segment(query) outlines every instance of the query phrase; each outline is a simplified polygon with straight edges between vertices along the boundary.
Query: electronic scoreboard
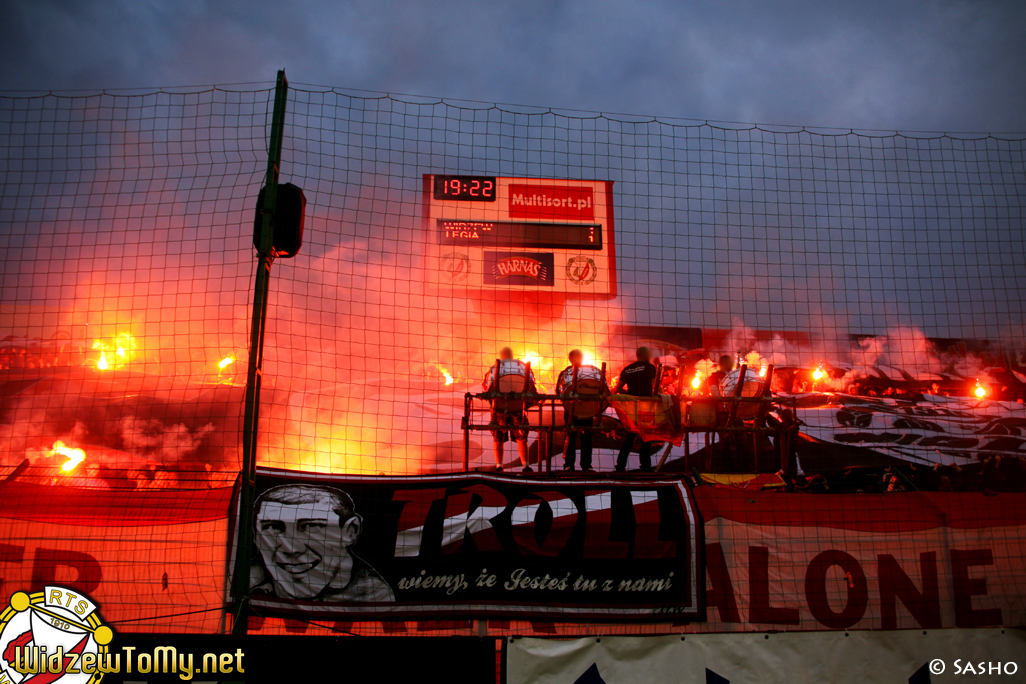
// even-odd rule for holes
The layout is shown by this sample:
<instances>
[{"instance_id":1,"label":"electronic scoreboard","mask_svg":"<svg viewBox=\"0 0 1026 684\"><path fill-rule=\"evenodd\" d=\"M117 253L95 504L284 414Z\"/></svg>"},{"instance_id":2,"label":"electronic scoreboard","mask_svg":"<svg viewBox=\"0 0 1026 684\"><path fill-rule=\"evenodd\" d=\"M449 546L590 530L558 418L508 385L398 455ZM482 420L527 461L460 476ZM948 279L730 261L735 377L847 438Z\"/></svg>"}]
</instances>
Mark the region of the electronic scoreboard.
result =
<instances>
[{"instance_id":1,"label":"electronic scoreboard","mask_svg":"<svg viewBox=\"0 0 1026 684\"><path fill-rule=\"evenodd\" d=\"M559 292L568 295L615 295L615 261L612 190L612 182L431 174L424 176L424 196L428 267L431 285L446 290L498 290Z\"/></svg>"}]
</instances>

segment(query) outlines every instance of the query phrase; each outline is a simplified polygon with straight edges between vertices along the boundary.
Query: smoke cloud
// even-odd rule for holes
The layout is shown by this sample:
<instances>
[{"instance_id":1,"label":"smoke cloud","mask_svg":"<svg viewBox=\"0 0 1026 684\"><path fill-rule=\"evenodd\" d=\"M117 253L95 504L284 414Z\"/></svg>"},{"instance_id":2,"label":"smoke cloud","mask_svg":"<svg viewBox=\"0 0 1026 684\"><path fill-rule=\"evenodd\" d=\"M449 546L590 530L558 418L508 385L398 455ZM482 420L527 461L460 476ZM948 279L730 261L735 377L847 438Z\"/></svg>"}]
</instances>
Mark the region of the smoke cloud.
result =
<instances>
[{"instance_id":1,"label":"smoke cloud","mask_svg":"<svg viewBox=\"0 0 1026 684\"><path fill-rule=\"evenodd\" d=\"M173 464L194 453L206 436L216 428L210 423L204 425L193 432L183 424L166 425L159 419L140 420L133 416L127 416L121 420L121 436L126 450L144 457L151 458L165 464Z\"/></svg>"}]
</instances>

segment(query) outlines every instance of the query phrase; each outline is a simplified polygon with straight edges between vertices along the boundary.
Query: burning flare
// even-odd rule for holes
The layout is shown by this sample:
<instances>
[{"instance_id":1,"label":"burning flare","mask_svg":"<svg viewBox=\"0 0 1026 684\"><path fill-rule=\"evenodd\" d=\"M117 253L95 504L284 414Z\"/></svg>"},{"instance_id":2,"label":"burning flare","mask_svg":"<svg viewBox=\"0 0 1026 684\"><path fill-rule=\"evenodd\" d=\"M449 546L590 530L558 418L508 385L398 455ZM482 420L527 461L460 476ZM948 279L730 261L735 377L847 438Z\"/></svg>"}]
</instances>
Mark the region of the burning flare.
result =
<instances>
[{"instance_id":1,"label":"burning flare","mask_svg":"<svg viewBox=\"0 0 1026 684\"><path fill-rule=\"evenodd\" d=\"M822 367L817 367L812 374L813 380L817 381L821 379L825 376L825 372L823 371Z\"/></svg>"},{"instance_id":2,"label":"burning flare","mask_svg":"<svg viewBox=\"0 0 1026 684\"><path fill-rule=\"evenodd\" d=\"M696 371L695 375L691 382L691 386L695 389L699 389L702 381L700 373Z\"/></svg>"},{"instance_id":3,"label":"burning flare","mask_svg":"<svg viewBox=\"0 0 1026 684\"><path fill-rule=\"evenodd\" d=\"M524 355L522 361L530 366L533 374L536 378L536 384L535 386L538 391L545 392L544 387L537 379L542 370L543 370L540 355L535 351L527 351Z\"/></svg>"},{"instance_id":4,"label":"burning flare","mask_svg":"<svg viewBox=\"0 0 1026 684\"><path fill-rule=\"evenodd\" d=\"M979 379L977 379L973 392L974 396L981 399L985 397L987 393L987 391L985 387L981 385Z\"/></svg>"},{"instance_id":5,"label":"burning flare","mask_svg":"<svg viewBox=\"0 0 1026 684\"><path fill-rule=\"evenodd\" d=\"M552 361L552 357L543 358L537 351L529 350L524 353L521 360L526 364L530 364L532 372L535 377L535 384L537 391L543 393L547 392L543 383L556 382L556 371L553 367ZM585 364L590 363L586 359Z\"/></svg>"},{"instance_id":6,"label":"burning flare","mask_svg":"<svg viewBox=\"0 0 1026 684\"><path fill-rule=\"evenodd\" d=\"M442 366L436 363L435 366L443 375L445 379L445 385L448 386L452 385L454 383L454 379L452 375Z\"/></svg>"},{"instance_id":7,"label":"burning flare","mask_svg":"<svg viewBox=\"0 0 1026 684\"><path fill-rule=\"evenodd\" d=\"M56 440L51 449L51 455L55 456L64 456L68 460L61 466L61 470L65 472L70 472L86 459L86 455L83 449L68 447L62 440Z\"/></svg>"},{"instance_id":8,"label":"burning flare","mask_svg":"<svg viewBox=\"0 0 1026 684\"><path fill-rule=\"evenodd\" d=\"M768 366L764 365L760 368L758 375L761 377L765 377L767 372L767 367Z\"/></svg>"},{"instance_id":9,"label":"burning flare","mask_svg":"<svg viewBox=\"0 0 1026 684\"><path fill-rule=\"evenodd\" d=\"M120 368L129 362L133 353L136 349L137 345L134 337L127 333L121 333L109 342L99 339L94 340L92 349L99 350L100 354L95 367L100 370L108 370L112 368ZM112 353L108 358L108 351Z\"/></svg>"},{"instance_id":10,"label":"burning flare","mask_svg":"<svg viewBox=\"0 0 1026 684\"><path fill-rule=\"evenodd\" d=\"M218 364L219 369L223 370L224 369L235 362L235 357L231 355L228 355L221 360Z\"/></svg>"}]
</instances>

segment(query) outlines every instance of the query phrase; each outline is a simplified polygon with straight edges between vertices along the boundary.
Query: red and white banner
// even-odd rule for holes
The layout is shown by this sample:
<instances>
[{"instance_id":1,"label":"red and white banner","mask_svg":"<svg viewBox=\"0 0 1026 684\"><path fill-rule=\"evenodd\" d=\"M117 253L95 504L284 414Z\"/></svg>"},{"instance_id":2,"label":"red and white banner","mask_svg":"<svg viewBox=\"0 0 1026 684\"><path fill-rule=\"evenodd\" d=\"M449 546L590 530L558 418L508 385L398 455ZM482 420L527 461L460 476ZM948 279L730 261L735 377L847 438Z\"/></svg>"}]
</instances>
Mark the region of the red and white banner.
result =
<instances>
[{"instance_id":1,"label":"red and white banner","mask_svg":"<svg viewBox=\"0 0 1026 684\"><path fill-rule=\"evenodd\" d=\"M1026 634L1012 630L979 630L891 631L795 633L713 634L649 637L608 637L565 640L511 638L507 644L506 679L507 684L621 684L641 682L670 682L686 684L723 684L757 682L832 682L838 684L904 683L923 684L961 681L968 674L975 681L1021 681L1026 673Z\"/></svg>"},{"instance_id":2,"label":"red and white banner","mask_svg":"<svg viewBox=\"0 0 1026 684\"><path fill-rule=\"evenodd\" d=\"M1026 625L1026 493L806 494L750 491L704 486L693 489L693 500L705 523L704 556L708 624L695 623L685 612L659 611L668 629L709 632L951 628ZM221 626L231 489L118 491L40 485L11 481L0 486L0 602L15 592L59 583L84 592L100 605L104 620L118 631L214 632ZM451 496L440 493L427 507L389 497L368 509L367 542L382 529L383 518L400 516L381 538L381 569L400 561L416 564L426 559L460 559L471 537L481 552L500 525L493 517L511 506L491 493L499 481L478 476L469 489ZM514 505L500 521L511 528L507 542L515 549L534 549L534 558L564 563L562 556L544 556L557 535L521 534L547 504L555 531L577 511L575 528L601 533L576 542L594 567L594 555L614 557L630 546L604 523L607 509L616 518L617 503L608 483L595 484L578 504L567 509L547 494L528 505ZM651 505L637 484L625 483L624 511L637 516ZM537 481L518 481L516 487L543 486Z\"/></svg>"},{"instance_id":3,"label":"red and white banner","mask_svg":"<svg viewBox=\"0 0 1026 684\"><path fill-rule=\"evenodd\" d=\"M807 494L741 491L724 488L700 487L693 491L705 521L708 623L696 627L702 631L942 628L1026 625L1026 494L942 493L923 492L880 494Z\"/></svg>"},{"instance_id":4,"label":"red and white banner","mask_svg":"<svg viewBox=\"0 0 1026 684\"><path fill-rule=\"evenodd\" d=\"M103 621L117 631L217 632L221 624L231 488L207 490L149 490L121 491L27 484L15 481L0 485L0 602L6 606L13 592L41 590L45 585L59 584L85 593L99 606Z\"/></svg>"},{"instance_id":5,"label":"red and white banner","mask_svg":"<svg viewBox=\"0 0 1026 684\"><path fill-rule=\"evenodd\" d=\"M673 396L664 394L652 397L636 397L624 394L616 394L609 397L609 402L623 425L632 432L639 435L643 441L657 441L668 442L680 447L683 439L683 432L680 407Z\"/></svg>"}]
</instances>

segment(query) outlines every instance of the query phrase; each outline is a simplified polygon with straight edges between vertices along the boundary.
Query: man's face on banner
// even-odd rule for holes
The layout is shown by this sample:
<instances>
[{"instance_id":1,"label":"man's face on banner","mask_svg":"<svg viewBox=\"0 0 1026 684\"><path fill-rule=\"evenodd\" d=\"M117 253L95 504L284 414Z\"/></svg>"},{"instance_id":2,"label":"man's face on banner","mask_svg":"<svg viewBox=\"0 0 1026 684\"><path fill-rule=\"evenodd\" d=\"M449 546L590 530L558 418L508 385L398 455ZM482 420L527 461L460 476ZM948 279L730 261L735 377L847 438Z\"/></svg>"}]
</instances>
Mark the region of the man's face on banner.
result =
<instances>
[{"instance_id":1,"label":"man's face on banner","mask_svg":"<svg viewBox=\"0 0 1026 684\"><path fill-rule=\"evenodd\" d=\"M339 524L339 517L331 508L331 498L325 497L317 502L290 505L276 502L264 502L258 511L256 523L256 542L279 596L302 599L311 598L320 593L338 573L341 566L349 560L348 546L354 542L359 528L358 518L351 518L342 530Z\"/></svg>"}]
</instances>

